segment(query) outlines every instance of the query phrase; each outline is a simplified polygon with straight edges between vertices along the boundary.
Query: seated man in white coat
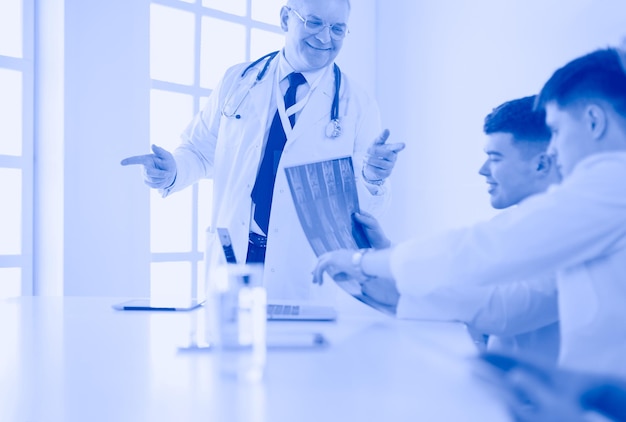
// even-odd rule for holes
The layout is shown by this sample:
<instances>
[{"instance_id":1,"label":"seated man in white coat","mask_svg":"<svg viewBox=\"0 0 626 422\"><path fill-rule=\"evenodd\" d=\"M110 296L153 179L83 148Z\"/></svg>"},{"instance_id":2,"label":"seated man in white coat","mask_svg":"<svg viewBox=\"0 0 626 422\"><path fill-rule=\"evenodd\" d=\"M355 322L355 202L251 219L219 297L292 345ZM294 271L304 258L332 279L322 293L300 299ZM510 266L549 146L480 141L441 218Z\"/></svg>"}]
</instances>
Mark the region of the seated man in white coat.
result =
<instances>
[{"instance_id":1,"label":"seated man in white coat","mask_svg":"<svg viewBox=\"0 0 626 422\"><path fill-rule=\"evenodd\" d=\"M626 375L624 360L626 353L626 270L626 77L617 49L601 49L574 60L555 72L542 89L536 107L546 110L546 122L552 133L550 148L555 151L563 181L543 194L533 196L516 208L489 221L428 238L416 238L387 249L354 255L354 251L340 250L321 256L313 277L318 281L327 269L340 270L361 281L367 294L385 302L397 304L398 316L410 311L411 297L420 297L442 286L509 283L525 278L533 278L556 272L561 340L558 364L564 368L602 374Z\"/></svg>"},{"instance_id":2,"label":"seated man in white coat","mask_svg":"<svg viewBox=\"0 0 626 422\"><path fill-rule=\"evenodd\" d=\"M443 286L421 297L406 298L411 302L402 318L461 321L466 323L479 342L484 334L489 335L488 344L490 349L520 354L554 362L558 353L558 313L556 284L553 274L538 279L502 285L482 286ZM506 102L493 110L485 119L483 128L487 138L485 149L487 158L478 173L485 177L488 185L491 204L495 209L506 209L516 205L533 195L546 191L550 185L561 182L554 157L547 153L551 133L545 124L545 112L534 110L535 95ZM375 218L367 216L356 216L367 229L371 244L377 249L390 246Z\"/></svg>"},{"instance_id":3,"label":"seated man in white coat","mask_svg":"<svg viewBox=\"0 0 626 422\"><path fill-rule=\"evenodd\" d=\"M229 69L211 95L204 109L197 114L182 134L182 142L173 154L154 145L152 154L130 157L122 161L122 165L143 164L146 185L161 190L163 196L182 190L202 178L213 179L213 209L211 226L229 229L235 255L240 262L264 263L264 281L270 299L300 299L321 302L332 301L333 292L321 293L309 284L310 270L316 258L299 223L283 168L301 164L351 156L356 174L360 206L373 213L379 213L388 199L387 179L403 144L386 145L388 130L380 134L379 112L375 101L340 70L335 61L348 31L350 0L289 0L280 11L280 24L285 34L285 47L278 52L271 53L251 63L238 64Z\"/></svg>"}]
</instances>

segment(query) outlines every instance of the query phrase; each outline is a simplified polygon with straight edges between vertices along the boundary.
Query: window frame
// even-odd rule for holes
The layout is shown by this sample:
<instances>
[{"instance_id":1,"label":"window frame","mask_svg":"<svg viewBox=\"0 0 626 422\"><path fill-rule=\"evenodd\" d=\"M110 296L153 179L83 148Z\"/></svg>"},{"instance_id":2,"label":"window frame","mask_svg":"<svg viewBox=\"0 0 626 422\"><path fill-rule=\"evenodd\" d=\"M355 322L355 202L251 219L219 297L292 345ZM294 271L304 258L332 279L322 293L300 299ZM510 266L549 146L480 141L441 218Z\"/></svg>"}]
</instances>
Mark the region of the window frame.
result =
<instances>
[{"instance_id":1,"label":"window frame","mask_svg":"<svg viewBox=\"0 0 626 422\"><path fill-rule=\"evenodd\" d=\"M195 26L194 39L194 76L192 85L187 85L158 80L151 77L150 90L158 90L189 95L193 96L193 115L197 114L202 100L211 95L212 89L202 87L200 82L201 66L201 53L202 19L208 17L242 25L245 29L245 60L250 60L253 29L282 34L282 30L278 24L274 25L259 21L252 18L252 4L254 0L246 0L246 14L242 16L228 13L202 5L202 0L195 0L195 2L187 2L179 0L151 0L150 4L159 5L193 13ZM204 257L204 239L199 237L200 230L198 213L200 197L200 191L198 183L194 183L191 187L187 188L192 190L191 216L189 216L191 225L191 241L190 250L186 251L166 252L156 252L150 251L150 265L157 263L189 263L191 267L191 297L199 297L203 296L203 284L200 279ZM151 295L153 291L153 286L151 282ZM202 232L207 228L203 228Z\"/></svg>"},{"instance_id":2,"label":"window frame","mask_svg":"<svg viewBox=\"0 0 626 422\"><path fill-rule=\"evenodd\" d=\"M34 287L33 272L33 206L34 184L34 72L35 68L34 57L34 40L35 36L34 23L34 14L35 0L16 0L22 4L22 57L0 56L0 68L18 71L22 73L22 129L21 140L22 148L21 155L17 156L0 154L0 168L21 169L21 226L20 231L21 239L21 250L19 254L8 254L0 255L0 268L20 268L20 290L22 296L29 296L33 294ZM4 286L0 286L1 293Z\"/></svg>"}]
</instances>

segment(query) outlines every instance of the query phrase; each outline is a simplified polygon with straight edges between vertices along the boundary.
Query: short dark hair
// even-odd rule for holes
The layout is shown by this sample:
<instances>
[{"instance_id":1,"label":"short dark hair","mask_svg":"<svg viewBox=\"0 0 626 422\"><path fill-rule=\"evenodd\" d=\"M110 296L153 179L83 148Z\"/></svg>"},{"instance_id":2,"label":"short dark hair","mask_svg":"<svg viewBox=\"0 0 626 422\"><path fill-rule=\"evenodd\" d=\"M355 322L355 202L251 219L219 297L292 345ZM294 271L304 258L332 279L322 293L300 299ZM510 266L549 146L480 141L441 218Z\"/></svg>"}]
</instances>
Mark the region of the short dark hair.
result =
<instances>
[{"instance_id":1,"label":"short dark hair","mask_svg":"<svg viewBox=\"0 0 626 422\"><path fill-rule=\"evenodd\" d=\"M542 110L535 110L534 105L536 100L536 96L529 96L518 99L508 101L495 108L492 112L485 117L483 129L486 135L502 132L512 134L515 140L546 142L550 142L551 134L545 122L545 112Z\"/></svg>"},{"instance_id":2,"label":"short dark hair","mask_svg":"<svg viewBox=\"0 0 626 422\"><path fill-rule=\"evenodd\" d=\"M573 60L555 72L543 87L536 102L536 109L543 109L548 102L555 102L561 109L579 102L594 99L599 99L609 102L619 114L626 116L626 72L622 65L618 51L612 48L598 50Z\"/></svg>"}]
</instances>

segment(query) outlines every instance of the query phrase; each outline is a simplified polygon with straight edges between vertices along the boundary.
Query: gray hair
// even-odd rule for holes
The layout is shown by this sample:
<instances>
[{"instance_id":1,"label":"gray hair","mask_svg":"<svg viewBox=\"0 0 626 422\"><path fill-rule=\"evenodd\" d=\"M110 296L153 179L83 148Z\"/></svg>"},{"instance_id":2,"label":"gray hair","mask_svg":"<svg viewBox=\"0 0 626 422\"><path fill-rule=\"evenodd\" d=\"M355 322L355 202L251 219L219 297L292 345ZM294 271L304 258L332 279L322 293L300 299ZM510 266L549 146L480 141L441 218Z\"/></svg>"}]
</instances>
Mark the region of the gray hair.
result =
<instances>
[{"instance_id":1,"label":"gray hair","mask_svg":"<svg viewBox=\"0 0 626 422\"><path fill-rule=\"evenodd\" d=\"M287 0L287 5L288 7L298 9L306 2L311 0ZM351 10L351 7L350 0L345 0L348 6L348 9Z\"/></svg>"}]
</instances>

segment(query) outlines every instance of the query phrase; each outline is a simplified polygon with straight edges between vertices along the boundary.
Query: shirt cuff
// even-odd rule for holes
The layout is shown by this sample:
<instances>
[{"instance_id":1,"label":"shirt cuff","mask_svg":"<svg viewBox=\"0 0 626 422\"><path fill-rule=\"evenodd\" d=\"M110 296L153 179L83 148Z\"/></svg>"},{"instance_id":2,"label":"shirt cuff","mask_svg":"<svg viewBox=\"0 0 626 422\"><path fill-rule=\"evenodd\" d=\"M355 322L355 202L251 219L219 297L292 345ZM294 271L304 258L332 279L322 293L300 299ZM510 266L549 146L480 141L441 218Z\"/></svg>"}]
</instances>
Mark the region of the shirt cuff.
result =
<instances>
[{"instance_id":1,"label":"shirt cuff","mask_svg":"<svg viewBox=\"0 0 626 422\"><path fill-rule=\"evenodd\" d=\"M162 198L166 198L169 194L173 192L173 186L174 186L176 182L176 178L177 174L176 174L172 182L168 187L164 188L162 188L158 190L162 197Z\"/></svg>"},{"instance_id":2,"label":"shirt cuff","mask_svg":"<svg viewBox=\"0 0 626 422\"><path fill-rule=\"evenodd\" d=\"M387 189L385 185L376 185L370 184L363 180L363 182L366 188L367 188L371 195L376 196L382 196L386 195L387 191Z\"/></svg>"}]
</instances>

